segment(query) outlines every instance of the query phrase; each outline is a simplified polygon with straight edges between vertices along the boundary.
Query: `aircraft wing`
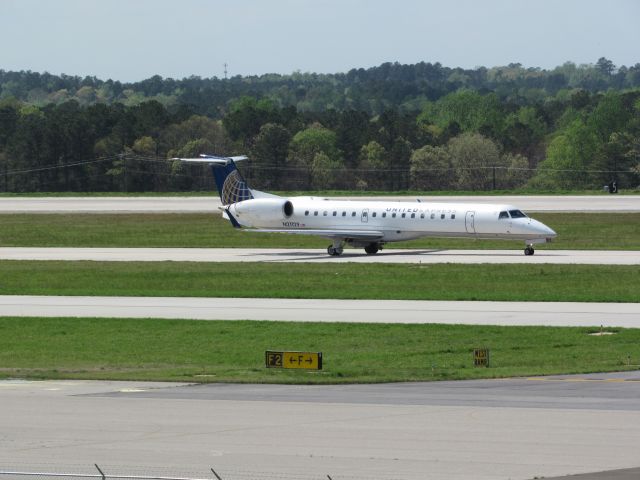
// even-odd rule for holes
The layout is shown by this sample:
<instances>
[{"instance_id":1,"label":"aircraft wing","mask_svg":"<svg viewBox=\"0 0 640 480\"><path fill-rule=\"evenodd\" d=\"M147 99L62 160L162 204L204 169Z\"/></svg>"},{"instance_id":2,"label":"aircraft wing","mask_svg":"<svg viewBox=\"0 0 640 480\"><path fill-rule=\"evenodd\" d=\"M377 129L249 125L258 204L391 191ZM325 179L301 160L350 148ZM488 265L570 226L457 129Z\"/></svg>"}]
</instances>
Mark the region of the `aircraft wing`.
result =
<instances>
[{"instance_id":1,"label":"aircraft wing","mask_svg":"<svg viewBox=\"0 0 640 480\"><path fill-rule=\"evenodd\" d=\"M270 233L302 234L309 235L313 235L328 238L347 239L345 238L367 241L374 241L382 239L384 235L382 231L364 230L340 230L334 229L330 230L312 229L246 229L247 232Z\"/></svg>"}]
</instances>

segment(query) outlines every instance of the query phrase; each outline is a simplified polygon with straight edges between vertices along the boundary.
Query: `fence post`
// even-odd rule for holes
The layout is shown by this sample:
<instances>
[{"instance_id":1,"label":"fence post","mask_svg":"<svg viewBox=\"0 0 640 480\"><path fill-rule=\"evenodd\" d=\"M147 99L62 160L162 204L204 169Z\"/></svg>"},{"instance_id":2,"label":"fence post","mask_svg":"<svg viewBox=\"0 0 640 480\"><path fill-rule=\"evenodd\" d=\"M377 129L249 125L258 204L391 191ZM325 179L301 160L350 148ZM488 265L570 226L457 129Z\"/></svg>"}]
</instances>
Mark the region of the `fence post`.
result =
<instances>
[{"instance_id":1,"label":"fence post","mask_svg":"<svg viewBox=\"0 0 640 480\"><path fill-rule=\"evenodd\" d=\"M101 470L97 464L94 464L96 468L99 472L102 477L102 480L106 480L106 477L102 470Z\"/></svg>"}]
</instances>

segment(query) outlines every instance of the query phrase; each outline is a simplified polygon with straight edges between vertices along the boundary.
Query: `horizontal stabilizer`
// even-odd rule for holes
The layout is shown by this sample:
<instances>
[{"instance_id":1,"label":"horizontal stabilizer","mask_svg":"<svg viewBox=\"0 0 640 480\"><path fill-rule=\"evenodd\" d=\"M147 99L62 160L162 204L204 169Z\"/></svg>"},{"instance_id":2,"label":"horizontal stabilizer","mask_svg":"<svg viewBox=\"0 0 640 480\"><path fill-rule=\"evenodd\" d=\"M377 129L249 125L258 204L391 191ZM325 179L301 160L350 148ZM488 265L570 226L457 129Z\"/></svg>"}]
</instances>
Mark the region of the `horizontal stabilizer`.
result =
<instances>
[{"instance_id":1,"label":"horizontal stabilizer","mask_svg":"<svg viewBox=\"0 0 640 480\"><path fill-rule=\"evenodd\" d=\"M236 162L249 159L247 156L240 156L224 157L209 155L201 155L196 158L181 158L175 157L170 160L177 160L185 162L198 163L214 164L223 165L227 165L231 161Z\"/></svg>"}]
</instances>

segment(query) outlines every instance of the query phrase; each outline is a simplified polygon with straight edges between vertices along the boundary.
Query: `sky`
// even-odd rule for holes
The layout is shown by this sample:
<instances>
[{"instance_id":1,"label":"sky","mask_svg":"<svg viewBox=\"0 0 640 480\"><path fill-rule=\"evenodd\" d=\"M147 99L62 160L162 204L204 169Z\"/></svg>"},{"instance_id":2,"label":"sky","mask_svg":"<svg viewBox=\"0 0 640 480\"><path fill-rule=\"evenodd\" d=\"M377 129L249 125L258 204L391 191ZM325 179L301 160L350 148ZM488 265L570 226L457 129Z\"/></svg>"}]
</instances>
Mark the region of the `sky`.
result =
<instances>
[{"instance_id":1,"label":"sky","mask_svg":"<svg viewBox=\"0 0 640 480\"><path fill-rule=\"evenodd\" d=\"M353 68L369 68L385 62L416 63L421 61L466 68L502 66L512 63L549 69L569 61L579 64L594 63L601 57L609 58L616 66L640 63L640 0L222 0L0 0L0 70L26 70L112 79L125 82L142 80L157 74L163 77L182 78L194 75L205 77L223 77L226 62L229 76L303 72L331 73L346 72Z\"/></svg>"}]
</instances>

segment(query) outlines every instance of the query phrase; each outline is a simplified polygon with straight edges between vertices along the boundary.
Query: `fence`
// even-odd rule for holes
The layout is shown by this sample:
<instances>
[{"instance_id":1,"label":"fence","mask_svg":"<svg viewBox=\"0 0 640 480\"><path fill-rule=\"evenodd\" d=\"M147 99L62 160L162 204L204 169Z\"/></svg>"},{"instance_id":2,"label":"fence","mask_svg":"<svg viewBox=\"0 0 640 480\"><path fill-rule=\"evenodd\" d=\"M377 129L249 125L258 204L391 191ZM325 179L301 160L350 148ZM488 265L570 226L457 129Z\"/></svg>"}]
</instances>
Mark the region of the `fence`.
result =
<instances>
[{"instance_id":1,"label":"fence","mask_svg":"<svg viewBox=\"0 0 640 480\"><path fill-rule=\"evenodd\" d=\"M157 475L153 474L141 475L128 474L121 472L122 467L105 468L95 464L93 469L77 467L71 468L66 473L43 470L38 472L15 469L3 469L0 464L0 480L84 480L88 479L97 480L402 480L400 478L361 476L299 473L287 473L244 471L229 469L218 469L210 468L207 476L196 474L192 476L174 475ZM156 467L156 471L161 470Z\"/></svg>"},{"instance_id":2,"label":"fence","mask_svg":"<svg viewBox=\"0 0 640 480\"><path fill-rule=\"evenodd\" d=\"M427 168L407 165L402 168L370 169L342 167L334 168L305 167L286 165L279 166L261 165L249 161L240 166L243 175L254 188L265 190L294 191L322 190L399 191L475 191L512 190L526 186L531 190L530 181L536 176L543 178L542 188L571 189L601 189L614 179L621 190L637 189L640 184L640 172L604 170L543 170L497 166L458 167L452 168ZM12 170L5 165L0 171L0 192L53 192L57 191L90 192L160 192L183 191L214 191L215 186L212 176L206 165L191 164L154 157L126 154L65 164Z\"/></svg>"}]
</instances>

